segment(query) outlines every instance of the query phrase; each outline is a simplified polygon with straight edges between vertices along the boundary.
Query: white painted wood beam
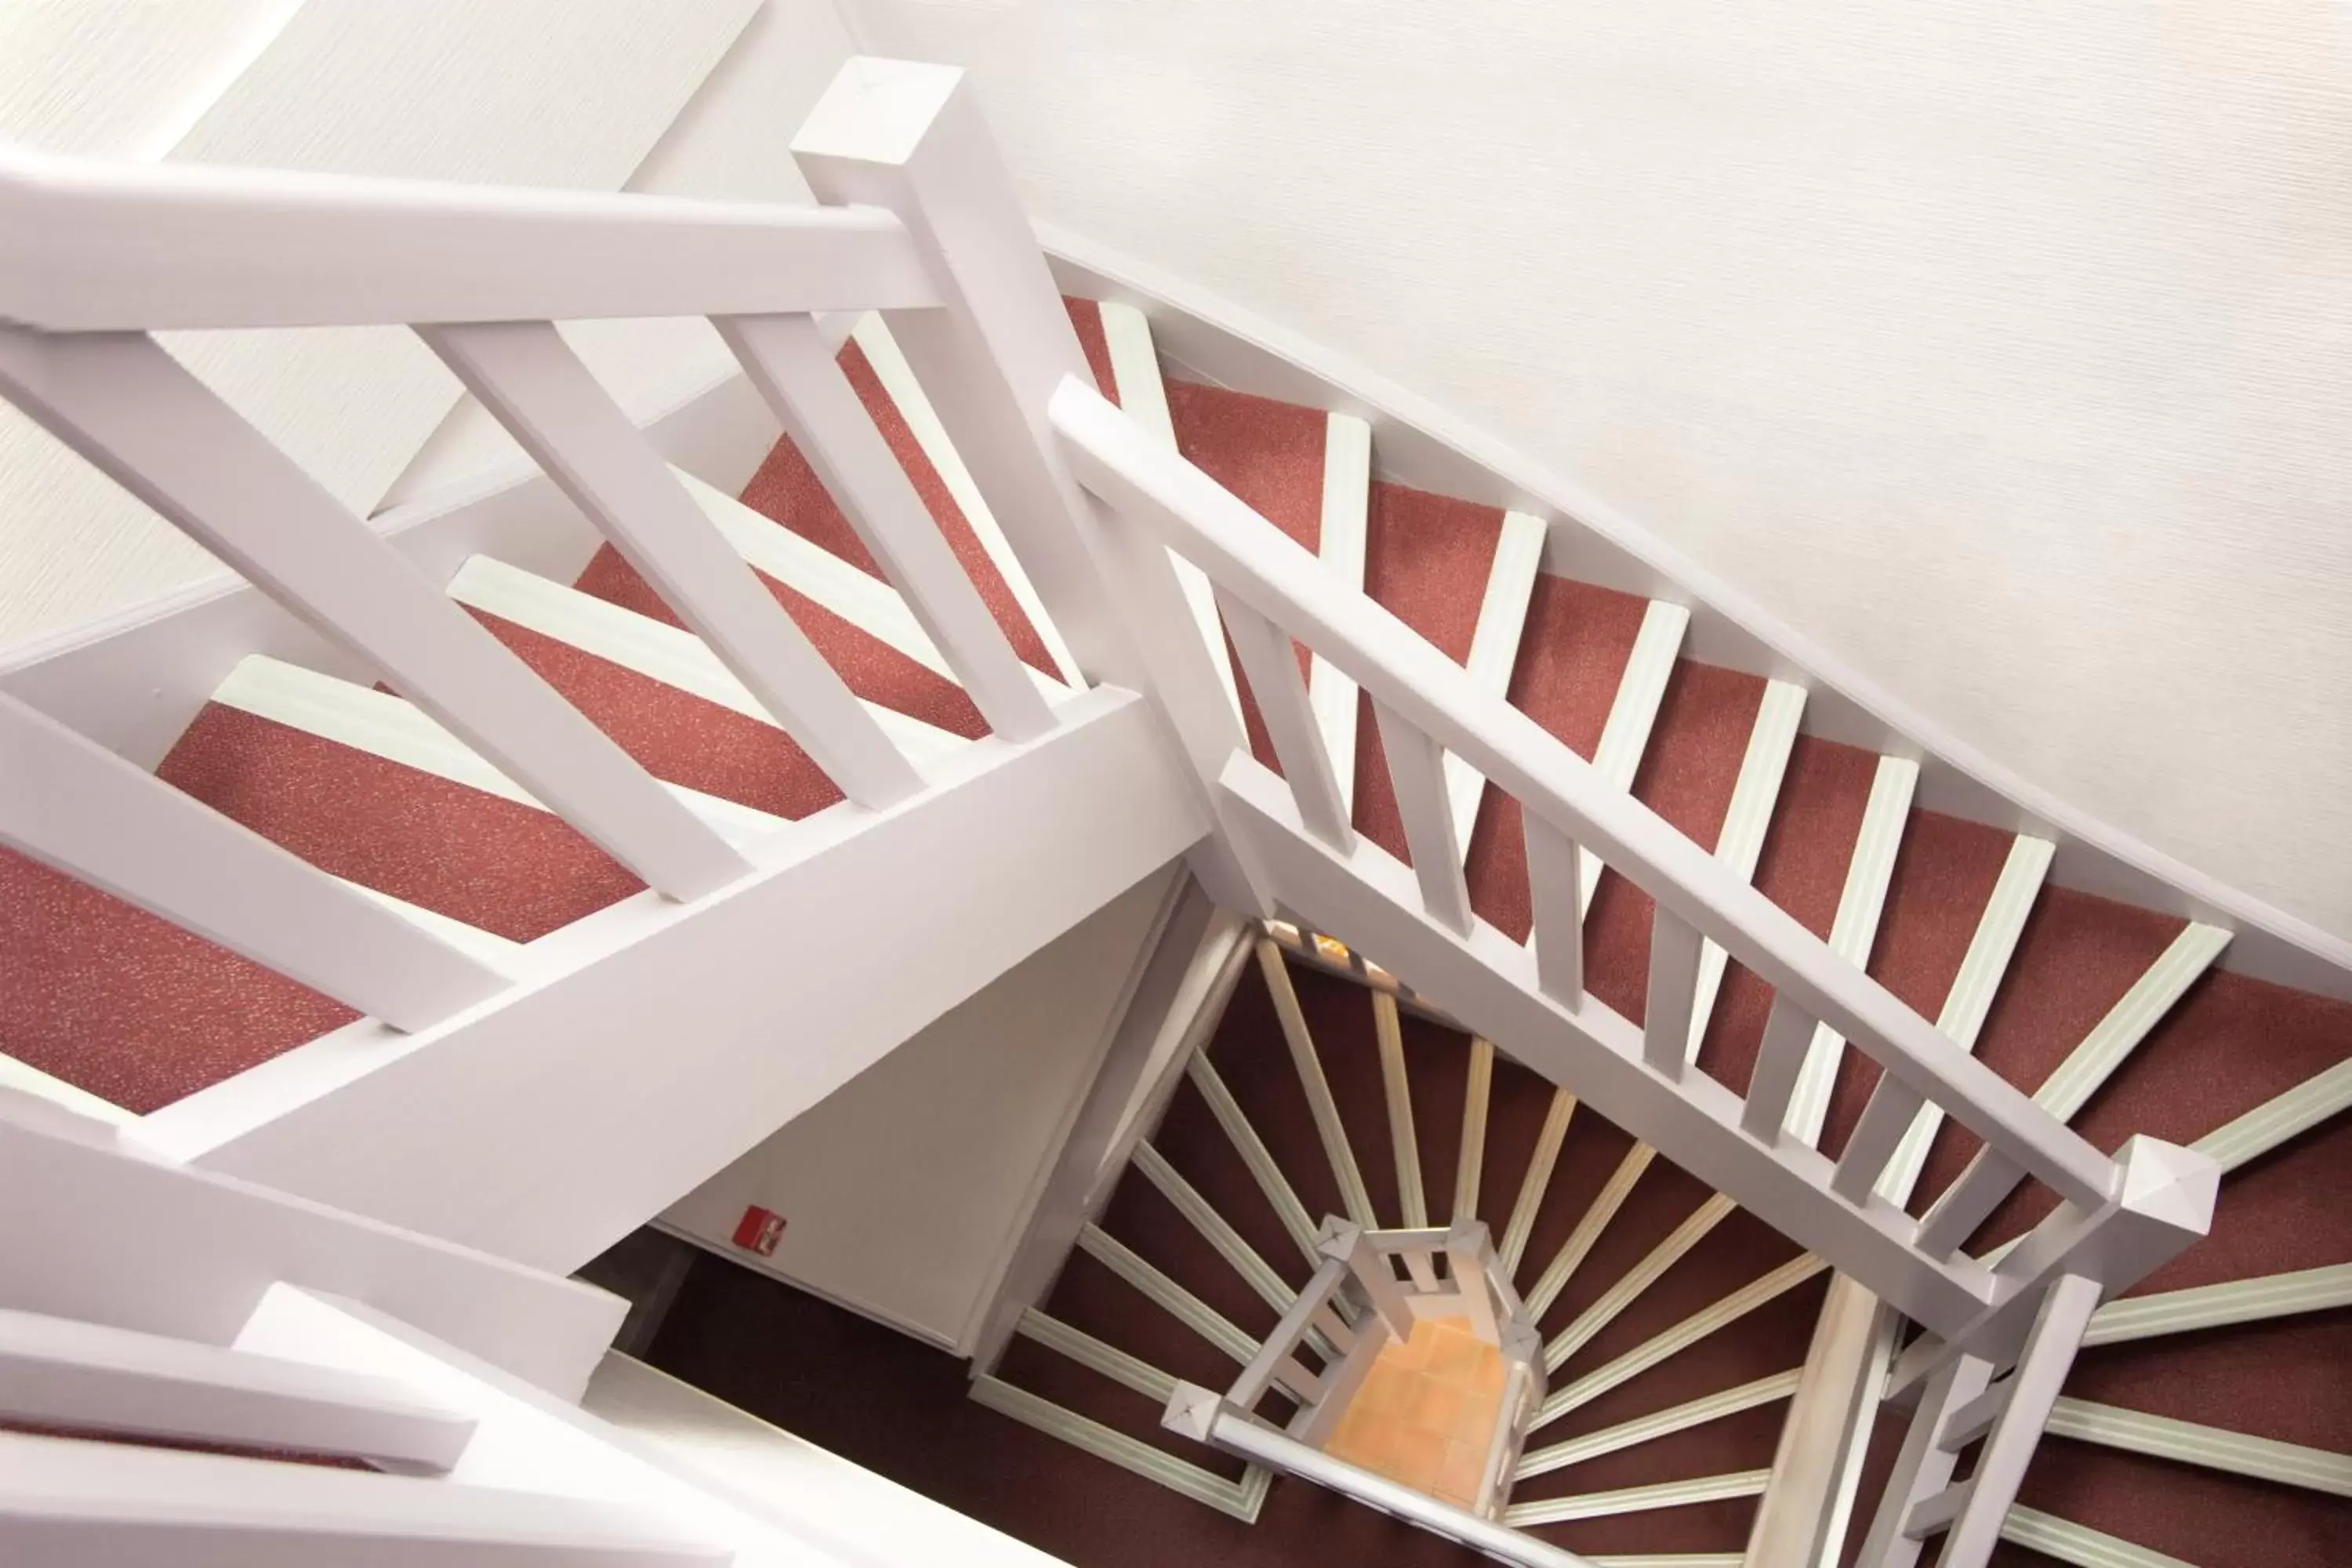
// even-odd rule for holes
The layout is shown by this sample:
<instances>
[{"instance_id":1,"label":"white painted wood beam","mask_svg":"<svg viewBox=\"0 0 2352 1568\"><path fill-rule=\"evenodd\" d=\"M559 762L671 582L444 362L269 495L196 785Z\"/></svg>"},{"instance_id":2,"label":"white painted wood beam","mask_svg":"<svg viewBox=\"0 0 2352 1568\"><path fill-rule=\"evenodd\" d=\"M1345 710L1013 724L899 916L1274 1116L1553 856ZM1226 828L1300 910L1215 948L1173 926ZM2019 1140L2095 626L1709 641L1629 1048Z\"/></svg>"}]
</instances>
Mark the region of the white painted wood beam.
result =
<instances>
[{"instance_id":1,"label":"white painted wood beam","mask_svg":"<svg viewBox=\"0 0 2352 1568\"><path fill-rule=\"evenodd\" d=\"M1045 604L973 477L950 439L944 424L882 316L871 311L860 318L851 334L887 395L1041 640L1066 686L1083 689L1086 682L1068 647L1046 613Z\"/></svg>"},{"instance_id":2,"label":"white painted wood beam","mask_svg":"<svg viewBox=\"0 0 2352 1568\"><path fill-rule=\"evenodd\" d=\"M1789 681L1767 680L1714 853L1727 871L1752 883L1777 804L1803 711L1806 689ZM1727 964L1727 954L1711 940L1702 949L1685 1058L1694 1063L1697 1058Z\"/></svg>"},{"instance_id":3,"label":"white painted wood beam","mask_svg":"<svg viewBox=\"0 0 2352 1568\"><path fill-rule=\"evenodd\" d=\"M955 669L899 590L681 469L674 469L685 488L738 552L760 573L806 597L945 679L960 681ZM1068 695L1069 689L1049 674L1024 664L1024 676L1048 701Z\"/></svg>"},{"instance_id":4,"label":"white painted wood beam","mask_svg":"<svg viewBox=\"0 0 2352 1568\"><path fill-rule=\"evenodd\" d=\"M935 647L944 651L960 681L996 734L1015 741L1033 739L1052 728L1051 713L1030 677L1036 673L1022 660L919 496L913 482L861 404L815 322L805 315L725 318L714 323L792 439Z\"/></svg>"},{"instance_id":5,"label":"white painted wood beam","mask_svg":"<svg viewBox=\"0 0 2352 1568\"><path fill-rule=\"evenodd\" d=\"M111 1568L187 1568L191 1564L287 1568L328 1562L363 1563L382 1568L467 1568L490 1558L523 1568L711 1568L733 1560L726 1545L689 1537L645 1510L538 1492L147 1447L0 1433L0 1560L105 1563Z\"/></svg>"},{"instance_id":6,"label":"white painted wood beam","mask_svg":"<svg viewBox=\"0 0 2352 1568\"><path fill-rule=\"evenodd\" d=\"M1357 416L1334 412L1327 415L1318 554L1326 571L1349 588L1361 593L1365 578L1371 462L1371 432L1368 422ZM1352 807L1360 703L1357 683L1318 655L1311 659L1308 676L1309 700L1339 775L1342 798Z\"/></svg>"},{"instance_id":7,"label":"white painted wood beam","mask_svg":"<svg viewBox=\"0 0 2352 1568\"><path fill-rule=\"evenodd\" d=\"M423 340L772 717L849 800L871 809L887 808L920 792L924 781L796 624L710 524L651 444L547 321L417 328Z\"/></svg>"},{"instance_id":8,"label":"white painted wood beam","mask_svg":"<svg viewBox=\"0 0 2352 1568\"><path fill-rule=\"evenodd\" d=\"M748 873L749 862L665 792L646 771L425 580L388 544L154 342L133 332L58 337L0 327L0 394L328 640L364 660L500 772L513 778L656 890L680 901L698 898Z\"/></svg>"},{"instance_id":9,"label":"white painted wood beam","mask_svg":"<svg viewBox=\"0 0 2352 1568\"><path fill-rule=\"evenodd\" d=\"M1690 619L1686 607L1654 600L1646 607L1591 761L1600 780L1620 792L1632 790ZM1588 910L1603 866L1588 849L1580 870L1580 908Z\"/></svg>"},{"instance_id":10,"label":"white painted wood beam","mask_svg":"<svg viewBox=\"0 0 2352 1568\"><path fill-rule=\"evenodd\" d=\"M1481 689L1501 698L1507 696L1548 537L1549 525L1542 519L1518 510L1505 513L1465 666ZM1454 815L1456 841L1467 854L1486 782L1467 762L1448 752L1445 759L1446 792Z\"/></svg>"}]
</instances>

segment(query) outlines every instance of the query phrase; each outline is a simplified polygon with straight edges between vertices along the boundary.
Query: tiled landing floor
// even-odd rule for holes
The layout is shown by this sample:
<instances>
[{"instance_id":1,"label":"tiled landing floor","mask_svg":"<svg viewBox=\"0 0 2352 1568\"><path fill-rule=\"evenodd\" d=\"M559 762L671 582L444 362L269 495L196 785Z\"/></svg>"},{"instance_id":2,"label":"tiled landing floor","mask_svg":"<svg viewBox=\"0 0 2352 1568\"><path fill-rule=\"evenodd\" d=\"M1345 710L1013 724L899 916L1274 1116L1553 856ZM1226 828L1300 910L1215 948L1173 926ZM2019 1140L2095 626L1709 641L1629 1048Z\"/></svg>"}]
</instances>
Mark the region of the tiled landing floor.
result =
<instances>
[{"instance_id":1,"label":"tiled landing floor","mask_svg":"<svg viewBox=\"0 0 2352 1568\"><path fill-rule=\"evenodd\" d=\"M1505 1366L1498 1350L1475 1337L1465 1318L1419 1321L1411 1339L1386 1346L1325 1447L1328 1454L1462 1508L1474 1508L1505 1387Z\"/></svg>"}]
</instances>

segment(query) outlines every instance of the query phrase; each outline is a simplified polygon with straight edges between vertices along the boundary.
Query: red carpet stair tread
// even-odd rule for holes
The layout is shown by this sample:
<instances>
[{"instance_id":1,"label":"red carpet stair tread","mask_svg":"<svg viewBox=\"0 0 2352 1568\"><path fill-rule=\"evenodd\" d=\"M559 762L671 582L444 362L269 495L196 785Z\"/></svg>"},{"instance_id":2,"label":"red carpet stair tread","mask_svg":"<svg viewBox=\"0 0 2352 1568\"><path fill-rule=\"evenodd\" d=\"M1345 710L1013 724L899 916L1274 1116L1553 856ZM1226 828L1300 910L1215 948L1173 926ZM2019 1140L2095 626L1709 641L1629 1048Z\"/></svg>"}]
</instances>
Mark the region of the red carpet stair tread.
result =
<instances>
[{"instance_id":1,"label":"red carpet stair tread","mask_svg":"<svg viewBox=\"0 0 2352 1568\"><path fill-rule=\"evenodd\" d=\"M1520 649L1507 693L1510 702L1583 758L1593 757L1645 613L1646 602L1638 596L1539 574L1531 596ZM1520 804L1497 789L1486 790L1465 862L1475 911L1515 939L1524 941L1532 928Z\"/></svg>"}]
</instances>

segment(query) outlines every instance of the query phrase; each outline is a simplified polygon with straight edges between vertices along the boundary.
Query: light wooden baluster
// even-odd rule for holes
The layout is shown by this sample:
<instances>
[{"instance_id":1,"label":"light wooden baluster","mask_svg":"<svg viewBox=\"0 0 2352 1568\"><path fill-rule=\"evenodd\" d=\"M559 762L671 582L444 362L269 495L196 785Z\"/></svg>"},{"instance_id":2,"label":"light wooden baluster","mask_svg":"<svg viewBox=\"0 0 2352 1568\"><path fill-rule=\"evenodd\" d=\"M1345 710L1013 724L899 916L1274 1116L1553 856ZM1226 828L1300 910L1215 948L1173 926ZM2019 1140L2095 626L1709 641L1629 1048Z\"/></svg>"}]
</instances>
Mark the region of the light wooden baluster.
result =
<instances>
[{"instance_id":1,"label":"light wooden baluster","mask_svg":"<svg viewBox=\"0 0 2352 1568\"><path fill-rule=\"evenodd\" d=\"M1919 1092L1889 1073L1882 1076L1836 1166L1832 1184L1836 1194L1856 1205L1865 1203L1885 1167L1907 1131L1924 1100Z\"/></svg>"},{"instance_id":2,"label":"light wooden baluster","mask_svg":"<svg viewBox=\"0 0 2352 1568\"><path fill-rule=\"evenodd\" d=\"M1680 1079L1687 1068L1686 1050L1702 946L1700 933L1661 904L1654 912L1643 1027L1643 1056L1650 1068L1670 1079Z\"/></svg>"},{"instance_id":3,"label":"light wooden baluster","mask_svg":"<svg viewBox=\"0 0 2352 1568\"><path fill-rule=\"evenodd\" d=\"M1352 852L1355 840L1349 815L1319 728L1315 720L1290 637L1268 620L1228 595L1218 594L1219 609L1268 731L1286 779L1297 796L1303 823L1322 841L1342 853Z\"/></svg>"},{"instance_id":4,"label":"light wooden baluster","mask_svg":"<svg viewBox=\"0 0 2352 1568\"><path fill-rule=\"evenodd\" d=\"M711 649L777 722L851 801L873 809L892 805L921 791L920 775L708 517L658 453L548 321L417 328L418 333L661 597Z\"/></svg>"},{"instance_id":5,"label":"light wooden baluster","mask_svg":"<svg viewBox=\"0 0 2352 1568\"><path fill-rule=\"evenodd\" d=\"M267 839L6 695L0 693L0 842L402 1030L425 1028L504 988L507 978Z\"/></svg>"},{"instance_id":6,"label":"light wooden baluster","mask_svg":"<svg viewBox=\"0 0 2352 1568\"><path fill-rule=\"evenodd\" d=\"M745 873L748 863L499 642L149 337L121 332L57 338L0 326L0 390L32 417L326 638L355 655L480 754L660 892L681 900L703 895Z\"/></svg>"},{"instance_id":7,"label":"light wooden baluster","mask_svg":"<svg viewBox=\"0 0 2352 1568\"><path fill-rule=\"evenodd\" d=\"M1816 1022L1787 999L1776 996L1772 1005L1742 1111L1742 1130L1748 1135L1770 1143L1778 1141L1784 1128L1790 1105L1810 1050Z\"/></svg>"},{"instance_id":8,"label":"light wooden baluster","mask_svg":"<svg viewBox=\"0 0 2352 1568\"><path fill-rule=\"evenodd\" d=\"M1539 986L1546 997L1572 1012L1580 1008L1584 994L1580 848L1573 840L1529 812L1523 814L1523 828L1532 915L1532 933Z\"/></svg>"},{"instance_id":9,"label":"light wooden baluster","mask_svg":"<svg viewBox=\"0 0 2352 1568\"><path fill-rule=\"evenodd\" d=\"M813 321L806 316L726 317L714 323L780 422L996 733L1008 740L1025 741L1048 731L1054 724L1045 700L825 344Z\"/></svg>"},{"instance_id":10,"label":"light wooden baluster","mask_svg":"<svg viewBox=\"0 0 2352 1568\"><path fill-rule=\"evenodd\" d=\"M1375 700L1373 707L1425 913L1448 930L1466 936L1473 920L1461 848L1454 832L1453 811L1445 785L1443 753L1434 742Z\"/></svg>"}]
</instances>

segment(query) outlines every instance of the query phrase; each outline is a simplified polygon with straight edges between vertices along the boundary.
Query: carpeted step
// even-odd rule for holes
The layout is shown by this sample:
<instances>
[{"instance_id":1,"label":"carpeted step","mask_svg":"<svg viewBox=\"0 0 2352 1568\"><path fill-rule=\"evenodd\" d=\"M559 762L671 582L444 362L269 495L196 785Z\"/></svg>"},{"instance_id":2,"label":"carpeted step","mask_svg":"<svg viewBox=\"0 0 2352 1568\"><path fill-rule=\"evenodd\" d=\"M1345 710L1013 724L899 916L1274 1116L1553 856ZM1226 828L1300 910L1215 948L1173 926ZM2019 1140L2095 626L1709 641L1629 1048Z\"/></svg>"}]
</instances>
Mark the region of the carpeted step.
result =
<instances>
[{"instance_id":1,"label":"carpeted step","mask_svg":"<svg viewBox=\"0 0 2352 1568\"><path fill-rule=\"evenodd\" d=\"M1630 1134L1581 1102L1572 1113L1550 1176L1540 1199L1515 1283L1532 1306L1531 1292L1577 1231L1636 1142ZM1512 1180L1495 1188L1482 1188L1482 1209L1498 1236L1507 1223L1534 1144L1552 1098L1553 1085L1528 1069L1497 1057L1495 1073L1497 1114L1505 1099L1507 1077L1517 1151ZM1547 1303L1546 1318L1556 1318Z\"/></svg>"},{"instance_id":2,"label":"carpeted step","mask_svg":"<svg viewBox=\"0 0 2352 1568\"><path fill-rule=\"evenodd\" d=\"M641 890L639 880L557 816L216 702L206 705L158 767L159 776L324 870L511 941L529 942Z\"/></svg>"},{"instance_id":3,"label":"carpeted step","mask_svg":"<svg viewBox=\"0 0 2352 1568\"><path fill-rule=\"evenodd\" d=\"M1000 1379L1046 1400L1056 1406L1229 1479L1239 1479L1244 1468L1243 1461L1165 1429L1160 1418L1165 1405L1028 1337L1017 1334L1008 1345L994 1374Z\"/></svg>"},{"instance_id":4,"label":"carpeted step","mask_svg":"<svg viewBox=\"0 0 2352 1568\"><path fill-rule=\"evenodd\" d=\"M783 731L490 614L474 609L475 617L558 692L654 776L791 820L809 816L842 800L842 793ZM612 564L625 573L627 564L612 555Z\"/></svg>"},{"instance_id":5,"label":"carpeted step","mask_svg":"<svg viewBox=\"0 0 2352 1568\"><path fill-rule=\"evenodd\" d=\"M962 689L847 619L763 573L756 575L856 695L964 738L977 738L989 732L986 721ZM572 585L580 591L651 619L682 628L685 624L613 546L602 547Z\"/></svg>"},{"instance_id":6,"label":"carpeted step","mask_svg":"<svg viewBox=\"0 0 2352 1568\"><path fill-rule=\"evenodd\" d=\"M1503 510L1381 481L1371 486L1367 521L1364 591L1456 663L1466 665L1503 524ZM1370 695L1359 693L1355 756L1334 763L1353 768L1355 827L1397 858L1411 863L1402 819Z\"/></svg>"},{"instance_id":7,"label":"carpeted step","mask_svg":"<svg viewBox=\"0 0 2352 1568\"><path fill-rule=\"evenodd\" d=\"M1007 581L881 381L864 349L855 341L843 344L838 362L884 437L908 474L935 521L1020 657L1035 669L1055 674L1052 657ZM743 503L877 578L883 576L863 542L789 437L780 439L740 494Z\"/></svg>"},{"instance_id":8,"label":"carpeted step","mask_svg":"<svg viewBox=\"0 0 2352 1568\"><path fill-rule=\"evenodd\" d=\"M1760 677L1680 659L1668 684L1634 786L1635 796L1702 848L1713 849L1729 805L1766 685ZM1612 870L1601 875L1585 920L1585 983L1590 993L1637 1025L1643 1019L1654 902L1648 894Z\"/></svg>"},{"instance_id":9,"label":"carpeted step","mask_svg":"<svg viewBox=\"0 0 2352 1568\"><path fill-rule=\"evenodd\" d=\"M1935 1020L1957 976L2015 837L1994 827L1923 809L1913 809L1906 822L1867 973L1925 1019ZM1877 1064L1850 1047L1843 1054L1819 1147L1832 1158L1841 1152L1881 1074Z\"/></svg>"},{"instance_id":10,"label":"carpeted step","mask_svg":"<svg viewBox=\"0 0 2352 1568\"><path fill-rule=\"evenodd\" d=\"M2352 1502L2307 1489L2149 1458L2049 1436L2041 1442L2017 1502L2205 1568L2333 1568L2344 1561L2344 1542L2352 1537ZM2021 1565L2052 1560L2005 1545L1993 1561Z\"/></svg>"},{"instance_id":11,"label":"carpeted step","mask_svg":"<svg viewBox=\"0 0 2352 1568\"><path fill-rule=\"evenodd\" d=\"M2032 1095L2174 941L2186 921L2065 889L2046 888L2030 916L1978 1042L1975 1055L2010 1082ZM1920 1214L1965 1168L1982 1141L1948 1118L1939 1128L1909 1206Z\"/></svg>"},{"instance_id":12,"label":"carpeted step","mask_svg":"<svg viewBox=\"0 0 2352 1568\"><path fill-rule=\"evenodd\" d=\"M1582 757L1593 757L1649 603L1635 595L1544 574L1537 578L1507 700ZM1480 916L1517 940L1524 941L1531 928L1521 807L1517 800L1492 787L1486 791L1465 862L1474 907Z\"/></svg>"},{"instance_id":13,"label":"carpeted step","mask_svg":"<svg viewBox=\"0 0 2352 1568\"><path fill-rule=\"evenodd\" d=\"M1449 1226L1453 1221L1455 1178L1459 1163L1471 1047L1468 1035L1402 1006L1398 1008L1400 1035L1408 1083L1415 1147L1428 1224ZM1491 1233L1499 1245L1502 1232L1498 1226Z\"/></svg>"},{"instance_id":14,"label":"carpeted step","mask_svg":"<svg viewBox=\"0 0 2352 1568\"><path fill-rule=\"evenodd\" d=\"M1759 891L1822 940L1829 939L1851 866L1880 758L1866 750L1800 735L1792 749L1753 881ZM1696 1059L1699 1068L1744 1096L1749 1083L1774 995L1772 988L1735 959L1729 963Z\"/></svg>"},{"instance_id":15,"label":"carpeted step","mask_svg":"<svg viewBox=\"0 0 2352 1568\"><path fill-rule=\"evenodd\" d=\"M0 1053L126 1110L143 1115L335 1029L359 1016L350 1009L157 917L5 848L0 850Z\"/></svg>"},{"instance_id":16,"label":"carpeted step","mask_svg":"<svg viewBox=\"0 0 2352 1568\"><path fill-rule=\"evenodd\" d=\"M1319 411L1171 378L1165 386L1180 454L1310 552L1320 548L1327 416ZM1280 768L1246 676L1228 645L1251 753L1270 767ZM1304 647L1297 649L1302 679L1309 667Z\"/></svg>"}]
</instances>

